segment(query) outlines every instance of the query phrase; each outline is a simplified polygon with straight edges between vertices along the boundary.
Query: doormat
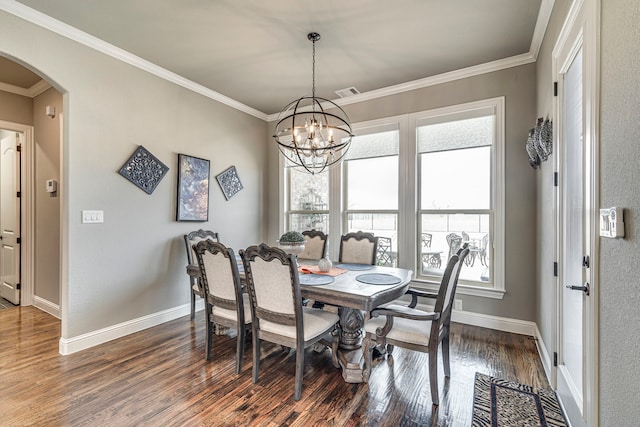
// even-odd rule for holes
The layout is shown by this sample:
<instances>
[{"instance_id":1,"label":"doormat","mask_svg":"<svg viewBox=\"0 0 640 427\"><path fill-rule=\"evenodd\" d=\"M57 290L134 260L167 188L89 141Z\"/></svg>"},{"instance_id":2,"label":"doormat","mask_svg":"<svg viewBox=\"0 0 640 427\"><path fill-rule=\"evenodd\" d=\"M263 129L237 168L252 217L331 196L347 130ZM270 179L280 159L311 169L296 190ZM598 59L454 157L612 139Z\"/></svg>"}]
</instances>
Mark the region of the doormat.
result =
<instances>
[{"instance_id":1,"label":"doormat","mask_svg":"<svg viewBox=\"0 0 640 427\"><path fill-rule=\"evenodd\" d=\"M538 426L546 427L567 426L561 409L554 391L546 389L542 389L491 377L477 372L475 378L472 426L477 427L489 426L496 427L519 426L517 427Z\"/></svg>"}]
</instances>

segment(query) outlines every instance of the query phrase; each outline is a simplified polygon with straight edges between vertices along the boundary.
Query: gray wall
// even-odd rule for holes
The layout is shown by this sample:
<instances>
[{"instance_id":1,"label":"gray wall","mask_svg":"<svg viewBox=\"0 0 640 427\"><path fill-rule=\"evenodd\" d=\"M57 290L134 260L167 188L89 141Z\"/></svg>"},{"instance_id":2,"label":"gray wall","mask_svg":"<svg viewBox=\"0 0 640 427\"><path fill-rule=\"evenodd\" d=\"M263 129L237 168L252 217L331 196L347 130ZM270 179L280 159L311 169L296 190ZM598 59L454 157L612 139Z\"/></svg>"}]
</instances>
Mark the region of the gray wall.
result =
<instances>
[{"instance_id":1,"label":"gray wall","mask_svg":"<svg viewBox=\"0 0 640 427\"><path fill-rule=\"evenodd\" d=\"M640 419L640 410L637 393L640 388L640 339L637 334L640 329L640 263L637 256L640 252L640 193L637 186L640 181L640 31L640 3L636 0L602 0L601 30L601 67L600 198L602 207L617 206L624 207L625 239L600 239L600 426L636 425Z\"/></svg>"},{"instance_id":2,"label":"gray wall","mask_svg":"<svg viewBox=\"0 0 640 427\"><path fill-rule=\"evenodd\" d=\"M47 193L45 183L47 179L53 179L60 183L60 118L63 111L62 94L51 88L33 99L33 114L35 153L34 159L35 163L35 228L34 232L35 244L35 254L34 295L59 306L60 280L60 200L59 193ZM56 108L56 115L53 119L45 114L45 106L52 106Z\"/></svg>"},{"instance_id":3,"label":"gray wall","mask_svg":"<svg viewBox=\"0 0 640 427\"><path fill-rule=\"evenodd\" d=\"M63 95L64 110L63 171L61 178L62 224L62 338L70 338L188 303L189 297L185 268L186 258L182 234L201 227L220 231L224 242L237 249L263 240L262 184L265 167L265 122L175 85L6 13L0 11L0 54L17 59L44 74ZM209 221L205 223L179 223L175 221L177 153L184 153L211 160L210 204ZM143 145L171 169L152 195L148 195L116 173L138 145ZM215 175L232 165L236 166L245 189L226 202L215 181ZM104 209L105 224L80 224L82 209Z\"/></svg>"},{"instance_id":4,"label":"gray wall","mask_svg":"<svg viewBox=\"0 0 640 427\"><path fill-rule=\"evenodd\" d=\"M28 97L6 92L0 90L0 120L27 125L32 125L32 99Z\"/></svg>"},{"instance_id":5,"label":"gray wall","mask_svg":"<svg viewBox=\"0 0 640 427\"><path fill-rule=\"evenodd\" d=\"M501 96L506 96L506 271L505 279L507 292L502 300L464 295L458 295L463 301L463 306L466 311L530 321L535 321L536 237L535 173L528 165L524 147L529 129L536 124L535 97L536 69L534 63L434 86L355 104L347 105L345 109L353 123L388 117ZM278 231L278 168L271 168L269 172L269 237L275 241ZM277 164L277 149L271 147L269 162L273 165Z\"/></svg>"}]
</instances>

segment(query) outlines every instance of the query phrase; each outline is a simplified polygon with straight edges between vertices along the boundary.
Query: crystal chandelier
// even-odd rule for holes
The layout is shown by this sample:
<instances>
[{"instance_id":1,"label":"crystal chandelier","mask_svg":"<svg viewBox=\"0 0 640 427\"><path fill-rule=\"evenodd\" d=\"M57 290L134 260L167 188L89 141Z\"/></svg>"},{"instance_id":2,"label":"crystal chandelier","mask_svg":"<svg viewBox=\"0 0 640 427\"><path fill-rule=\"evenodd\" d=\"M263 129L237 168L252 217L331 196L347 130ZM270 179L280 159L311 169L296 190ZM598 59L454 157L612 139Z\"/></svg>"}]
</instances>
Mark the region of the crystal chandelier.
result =
<instances>
[{"instance_id":1,"label":"crystal chandelier","mask_svg":"<svg viewBox=\"0 0 640 427\"><path fill-rule=\"evenodd\" d=\"M313 44L313 63L312 97L304 96L288 104L279 115L275 130L274 138L278 145L280 151L290 163L300 167L312 174L319 173L323 171L329 166L337 162L346 154L353 136L348 117L344 110L332 101L315 96L315 42L320 39L320 34L313 32L306 36Z\"/></svg>"}]
</instances>

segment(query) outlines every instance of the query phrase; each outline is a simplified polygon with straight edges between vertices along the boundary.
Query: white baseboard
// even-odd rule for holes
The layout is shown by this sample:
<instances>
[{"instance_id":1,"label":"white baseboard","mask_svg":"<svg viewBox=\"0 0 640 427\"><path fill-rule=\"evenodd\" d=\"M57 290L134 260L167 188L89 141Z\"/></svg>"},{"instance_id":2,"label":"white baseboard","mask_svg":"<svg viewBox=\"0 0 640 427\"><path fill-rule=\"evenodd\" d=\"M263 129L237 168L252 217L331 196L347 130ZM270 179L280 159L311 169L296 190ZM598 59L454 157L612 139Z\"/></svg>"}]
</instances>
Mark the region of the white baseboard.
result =
<instances>
[{"instance_id":1,"label":"white baseboard","mask_svg":"<svg viewBox=\"0 0 640 427\"><path fill-rule=\"evenodd\" d=\"M59 319L61 318L60 311L60 306L42 298L34 295L33 300L33 306Z\"/></svg>"},{"instance_id":2,"label":"white baseboard","mask_svg":"<svg viewBox=\"0 0 640 427\"><path fill-rule=\"evenodd\" d=\"M535 337L538 350L545 372L548 381L552 386L555 390L555 382L553 376L553 362L542 338L542 336L536 324Z\"/></svg>"},{"instance_id":3,"label":"white baseboard","mask_svg":"<svg viewBox=\"0 0 640 427\"><path fill-rule=\"evenodd\" d=\"M59 353L63 355L68 355L109 341L176 319L190 314L190 303L182 305L149 315L134 319L102 329L71 338L61 338L59 342ZM204 309L204 305L203 300L199 299L196 303L196 311L200 311Z\"/></svg>"},{"instance_id":4,"label":"white baseboard","mask_svg":"<svg viewBox=\"0 0 640 427\"><path fill-rule=\"evenodd\" d=\"M537 326L534 322L495 316L453 309L452 314L452 321L455 322L507 332L536 337ZM417 308L427 311L433 311L433 306L418 304Z\"/></svg>"}]
</instances>

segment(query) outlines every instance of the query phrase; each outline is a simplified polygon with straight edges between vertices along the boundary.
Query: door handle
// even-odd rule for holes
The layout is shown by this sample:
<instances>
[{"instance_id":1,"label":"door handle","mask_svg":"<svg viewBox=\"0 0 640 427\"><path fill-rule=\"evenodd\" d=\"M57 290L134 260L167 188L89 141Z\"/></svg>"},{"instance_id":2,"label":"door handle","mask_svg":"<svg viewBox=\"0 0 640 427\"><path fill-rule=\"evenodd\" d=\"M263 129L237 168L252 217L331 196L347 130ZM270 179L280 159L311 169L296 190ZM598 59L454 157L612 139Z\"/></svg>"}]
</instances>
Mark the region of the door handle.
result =
<instances>
[{"instance_id":1,"label":"door handle","mask_svg":"<svg viewBox=\"0 0 640 427\"><path fill-rule=\"evenodd\" d=\"M580 286L566 285L566 288L573 290L577 290L582 291L588 296L590 293L590 287L588 281L587 283L586 281L584 286Z\"/></svg>"}]
</instances>

